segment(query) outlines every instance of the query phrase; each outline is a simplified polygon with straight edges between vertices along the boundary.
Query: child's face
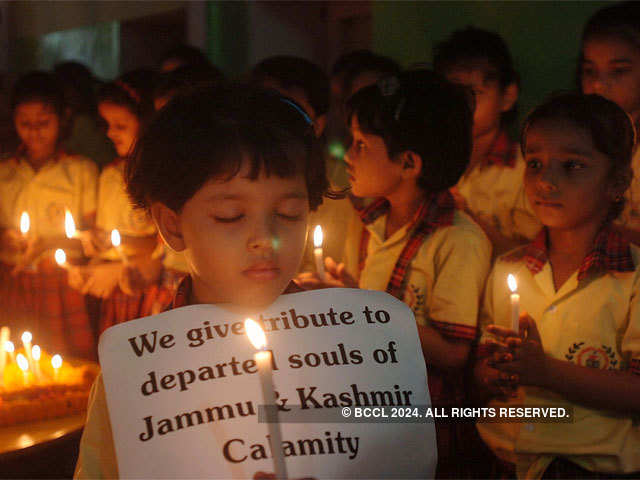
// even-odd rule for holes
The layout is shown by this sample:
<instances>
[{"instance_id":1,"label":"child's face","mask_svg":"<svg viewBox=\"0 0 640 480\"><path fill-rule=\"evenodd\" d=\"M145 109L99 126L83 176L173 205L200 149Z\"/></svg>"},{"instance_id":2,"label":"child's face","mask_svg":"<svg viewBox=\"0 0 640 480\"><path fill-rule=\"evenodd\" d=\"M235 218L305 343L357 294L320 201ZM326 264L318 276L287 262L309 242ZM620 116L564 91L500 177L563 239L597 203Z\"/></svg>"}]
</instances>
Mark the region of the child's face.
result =
<instances>
[{"instance_id":1,"label":"child's face","mask_svg":"<svg viewBox=\"0 0 640 480\"><path fill-rule=\"evenodd\" d=\"M583 62L581 68L582 89L584 94L598 94L616 103L633 117L636 124L640 119L640 49L621 39L609 37L595 37L586 41L583 50Z\"/></svg>"},{"instance_id":2,"label":"child's face","mask_svg":"<svg viewBox=\"0 0 640 480\"><path fill-rule=\"evenodd\" d=\"M224 303L249 307L261 307L271 304L284 290L297 271L301 260L306 240L306 228L309 209L307 189L304 177L300 175L291 178L267 177L261 174L256 180L246 179L249 169L246 164L237 175L228 181L209 181L188 200L178 215L179 245L169 245L178 250L184 249L194 284L194 293L199 303Z\"/></svg>"},{"instance_id":3,"label":"child's face","mask_svg":"<svg viewBox=\"0 0 640 480\"><path fill-rule=\"evenodd\" d=\"M526 169L524 179L525 191L536 215L544 226L559 229L572 229L587 225L600 225L606 217L612 201L612 184L609 173L611 163L608 157L595 149L591 137L585 130L565 121L555 120L546 120L532 125L526 135L526 144L525 157Z\"/></svg>"},{"instance_id":4,"label":"child's face","mask_svg":"<svg viewBox=\"0 0 640 480\"><path fill-rule=\"evenodd\" d=\"M477 68L455 67L448 70L445 76L450 82L465 86L473 91L475 99L475 108L473 122L473 137L476 138L495 131L500 128L500 121L502 113L509 110L515 102L508 99L497 80L486 80L486 72L487 64L486 68Z\"/></svg>"},{"instance_id":5,"label":"child's face","mask_svg":"<svg viewBox=\"0 0 640 480\"><path fill-rule=\"evenodd\" d=\"M14 114L14 121L17 133L27 149L28 154L33 158L42 159L50 157L55 151L59 135L60 123L59 117L52 106L38 101L34 101L17 105Z\"/></svg>"},{"instance_id":6,"label":"child's face","mask_svg":"<svg viewBox=\"0 0 640 480\"><path fill-rule=\"evenodd\" d=\"M123 106L109 102L101 102L98 106L99 114L107 124L107 136L113 143L119 156L123 157L129 154L133 147L138 136L140 124L137 116L127 108Z\"/></svg>"},{"instance_id":7,"label":"child's face","mask_svg":"<svg viewBox=\"0 0 640 480\"><path fill-rule=\"evenodd\" d=\"M364 133L360 129L357 116L353 115L351 125L352 142L344 158L347 165L347 171L352 192L357 197L386 197L397 189L401 183L401 174L402 168L401 164L392 162L389 156L384 140L380 136Z\"/></svg>"}]
</instances>

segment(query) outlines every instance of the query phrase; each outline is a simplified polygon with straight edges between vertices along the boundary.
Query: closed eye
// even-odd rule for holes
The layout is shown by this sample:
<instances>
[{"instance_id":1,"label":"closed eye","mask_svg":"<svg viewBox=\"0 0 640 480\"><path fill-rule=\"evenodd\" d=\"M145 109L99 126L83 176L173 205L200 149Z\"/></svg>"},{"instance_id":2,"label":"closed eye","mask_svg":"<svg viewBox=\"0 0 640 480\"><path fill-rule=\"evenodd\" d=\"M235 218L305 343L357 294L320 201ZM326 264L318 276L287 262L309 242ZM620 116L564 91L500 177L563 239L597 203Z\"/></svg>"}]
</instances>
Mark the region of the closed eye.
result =
<instances>
[{"instance_id":1,"label":"closed eye","mask_svg":"<svg viewBox=\"0 0 640 480\"><path fill-rule=\"evenodd\" d=\"M233 223L241 220L246 215L242 214L241 214L233 217L223 217L215 216L213 217L216 222L223 223Z\"/></svg>"}]
</instances>

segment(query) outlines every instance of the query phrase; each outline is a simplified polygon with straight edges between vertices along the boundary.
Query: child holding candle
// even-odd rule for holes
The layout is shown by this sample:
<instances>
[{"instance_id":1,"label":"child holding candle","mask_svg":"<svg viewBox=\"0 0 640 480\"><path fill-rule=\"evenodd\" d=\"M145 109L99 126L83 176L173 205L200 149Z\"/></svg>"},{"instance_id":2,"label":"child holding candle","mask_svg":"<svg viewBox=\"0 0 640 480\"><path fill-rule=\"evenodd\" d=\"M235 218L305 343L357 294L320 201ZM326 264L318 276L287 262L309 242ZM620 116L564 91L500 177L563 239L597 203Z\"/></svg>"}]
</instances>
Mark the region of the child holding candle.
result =
<instances>
[{"instance_id":1,"label":"child holding candle","mask_svg":"<svg viewBox=\"0 0 640 480\"><path fill-rule=\"evenodd\" d=\"M172 307L201 303L213 303L233 308L255 309L271 304L282 292L299 290L291 281L297 270L304 249L308 214L321 203L327 184L322 160L314 157L318 152L312 127L296 106L278 95L239 87L226 87L176 99L163 108L139 142L140 155L127 168L128 191L136 204L149 210L164 241L174 250L184 252L190 272L179 286ZM84 430L76 473L77 478L112 478L118 475L102 380L100 376L91 394L87 423Z\"/></svg>"},{"instance_id":2,"label":"child holding candle","mask_svg":"<svg viewBox=\"0 0 640 480\"><path fill-rule=\"evenodd\" d=\"M492 399L489 406L531 405L572 407L574 420L569 423L478 423L478 432L500 461L501 471L494 475L533 478L637 478L640 473L640 436L636 418L640 410L640 313L637 296L640 289L640 250L611 224L624 207L624 193L631 177L630 163L634 144L634 129L628 115L614 103L596 95L563 94L536 108L528 117L522 135L522 148L527 167L524 178L525 190L535 212L544 227L532 243L498 258L487 284L482 319L484 331L474 376ZM520 305L527 314L521 316L520 335L511 330L508 273L516 276Z\"/></svg>"},{"instance_id":3,"label":"child holding candle","mask_svg":"<svg viewBox=\"0 0 640 480\"><path fill-rule=\"evenodd\" d=\"M65 212L69 210L79 229L87 229L93 226L96 207L96 189L98 174L96 165L88 159L66 153L59 147L66 133L67 117L62 92L51 75L43 72L32 72L19 79L14 88L11 104L16 132L22 143L14 157L0 162L0 300L0 311L8 324L16 330L30 329L39 342L71 355L89 358L95 357L95 343L82 294L68 287L67 272L54 263L53 253L56 248L64 248L70 260L76 262L82 259L81 239L65 237ZM17 229L23 212L27 212L30 220L28 235L23 236Z\"/></svg>"},{"instance_id":4,"label":"child holding candle","mask_svg":"<svg viewBox=\"0 0 640 480\"><path fill-rule=\"evenodd\" d=\"M473 127L473 147L469 164L460 179L452 190L458 206L469 214L482 227L492 242L495 255L506 251L532 238L540 227L527 202L522 183L524 163L518 152L518 144L510 139L506 129L515 121L519 88L518 79L508 47L498 34L472 27L453 32L455 33L435 47L434 68L449 80L467 87L474 94L475 104Z\"/></svg>"},{"instance_id":5,"label":"child holding candle","mask_svg":"<svg viewBox=\"0 0 640 480\"><path fill-rule=\"evenodd\" d=\"M95 255L90 265L74 270L73 283L79 290L101 300L98 327L98 334L111 325L151 314L146 303L152 301L147 294L150 288L144 288L158 281L161 269L161 258L152 258L155 249L162 250L155 226L146 212L134 208L126 194L124 178L125 166L143 126L153 111L148 75L140 71L134 71L103 87L98 93L98 111L107 126L106 134L113 143L118 155L116 160L104 168L99 178L98 203L96 217L96 227L92 233L92 241L88 252ZM135 270L142 284L134 290L128 280L131 274L128 270ZM113 229L118 229L122 242L119 247L111 244Z\"/></svg>"},{"instance_id":6,"label":"child holding candle","mask_svg":"<svg viewBox=\"0 0 640 480\"><path fill-rule=\"evenodd\" d=\"M479 300L490 265L491 245L480 227L464 213L458 210L448 189L456 183L467 165L471 148L472 113L463 89L451 84L432 71L417 70L386 78L378 84L364 88L354 95L347 104L353 141L345 157L354 196L377 198L350 227L347 239L345 265L339 265L327 258L326 285L357 287L388 292L408 304L414 313L426 362L432 404L437 407L461 406L463 400L462 372L475 337ZM460 476L461 432L454 423L436 422L438 449L437 476ZM318 280L306 275L303 286L319 286Z\"/></svg>"}]
</instances>

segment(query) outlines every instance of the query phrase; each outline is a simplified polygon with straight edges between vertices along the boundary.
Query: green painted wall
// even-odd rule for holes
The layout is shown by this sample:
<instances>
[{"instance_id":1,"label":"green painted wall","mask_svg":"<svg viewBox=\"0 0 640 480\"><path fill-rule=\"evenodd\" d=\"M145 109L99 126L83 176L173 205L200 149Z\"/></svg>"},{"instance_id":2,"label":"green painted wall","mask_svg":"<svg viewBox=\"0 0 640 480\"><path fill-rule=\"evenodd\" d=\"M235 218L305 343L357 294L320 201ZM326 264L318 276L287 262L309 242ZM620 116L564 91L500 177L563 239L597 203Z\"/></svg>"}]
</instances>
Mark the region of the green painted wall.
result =
<instances>
[{"instance_id":1,"label":"green painted wall","mask_svg":"<svg viewBox=\"0 0 640 480\"><path fill-rule=\"evenodd\" d=\"M246 1L211 1L207 2L208 25L207 54L213 63L222 69L224 73L232 77L244 71L247 67L249 34L248 29L248 6Z\"/></svg>"},{"instance_id":2,"label":"green painted wall","mask_svg":"<svg viewBox=\"0 0 640 480\"><path fill-rule=\"evenodd\" d=\"M453 31L471 25L496 32L503 36L509 46L521 79L521 92L519 104L520 118L553 91L573 88L575 71L582 28L591 14L609 2L526 2L516 1L504 2L490 1L446 2L413 2L396 1L392 2L372 2L373 28L373 48L376 52L393 57L406 66L416 62L431 62L433 46Z\"/></svg>"}]
</instances>

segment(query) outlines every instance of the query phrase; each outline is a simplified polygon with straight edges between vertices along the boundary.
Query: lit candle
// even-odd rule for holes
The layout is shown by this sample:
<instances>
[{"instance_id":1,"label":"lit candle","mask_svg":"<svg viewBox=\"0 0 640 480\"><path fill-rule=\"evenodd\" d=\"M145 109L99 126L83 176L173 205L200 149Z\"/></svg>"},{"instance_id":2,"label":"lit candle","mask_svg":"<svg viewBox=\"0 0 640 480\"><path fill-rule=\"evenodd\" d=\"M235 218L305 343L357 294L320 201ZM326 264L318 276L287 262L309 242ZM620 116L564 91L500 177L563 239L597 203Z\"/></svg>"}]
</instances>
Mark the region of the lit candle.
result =
<instances>
[{"instance_id":1,"label":"lit candle","mask_svg":"<svg viewBox=\"0 0 640 480\"><path fill-rule=\"evenodd\" d=\"M22 335L21 338L26 356L29 362L29 365L33 365L32 350L31 342L32 340L32 335L29 331L25 331Z\"/></svg>"},{"instance_id":2,"label":"lit candle","mask_svg":"<svg viewBox=\"0 0 640 480\"><path fill-rule=\"evenodd\" d=\"M316 266L317 274L322 281L326 280L325 279L325 274L322 245L323 241L323 234L321 226L317 225L314 230L314 254Z\"/></svg>"},{"instance_id":3,"label":"lit candle","mask_svg":"<svg viewBox=\"0 0 640 480\"><path fill-rule=\"evenodd\" d=\"M23 381L25 386L28 385L28 373L29 363L27 359L23 354L19 353L17 356L17 362L19 367L23 372Z\"/></svg>"},{"instance_id":4,"label":"lit candle","mask_svg":"<svg viewBox=\"0 0 640 480\"><path fill-rule=\"evenodd\" d=\"M246 331L250 341L258 351L254 355L254 359L258 368L259 376L262 389L263 399L266 409L267 417L268 421L267 425L271 443L275 473L277 480L286 480L287 476L286 467L282 447L282 439L279 421L272 375L272 353L266 349L266 338L263 330L253 319L247 318L244 323Z\"/></svg>"},{"instance_id":5,"label":"lit candle","mask_svg":"<svg viewBox=\"0 0 640 480\"><path fill-rule=\"evenodd\" d=\"M15 347L12 341L6 341L4 344L4 350L8 353L10 357L12 362L14 363L16 362L15 355Z\"/></svg>"},{"instance_id":6,"label":"lit candle","mask_svg":"<svg viewBox=\"0 0 640 480\"><path fill-rule=\"evenodd\" d=\"M37 383L42 380L42 374L40 368L41 349L38 345L34 345L32 348L33 369Z\"/></svg>"},{"instance_id":7,"label":"lit candle","mask_svg":"<svg viewBox=\"0 0 640 480\"><path fill-rule=\"evenodd\" d=\"M517 291L517 283L514 275L510 274L508 276L508 285L511 292L511 328L514 332L519 333L519 303L520 297Z\"/></svg>"},{"instance_id":8,"label":"lit candle","mask_svg":"<svg viewBox=\"0 0 640 480\"><path fill-rule=\"evenodd\" d=\"M128 259L121 247L121 237L118 229L113 229L111 233L111 242L113 246L119 254L124 264L128 266Z\"/></svg>"},{"instance_id":9,"label":"lit candle","mask_svg":"<svg viewBox=\"0 0 640 480\"><path fill-rule=\"evenodd\" d=\"M67 264L66 263L66 255L63 249L57 249L54 255L56 263L62 268L67 269L69 268Z\"/></svg>"},{"instance_id":10,"label":"lit candle","mask_svg":"<svg viewBox=\"0 0 640 480\"><path fill-rule=\"evenodd\" d=\"M73 239L76 235L76 228L74 220L72 215L69 210L65 210L65 231L67 238L71 239L72 237Z\"/></svg>"},{"instance_id":11,"label":"lit candle","mask_svg":"<svg viewBox=\"0 0 640 480\"><path fill-rule=\"evenodd\" d=\"M5 355L6 347L6 343L9 339L10 331L8 327L5 326L0 329L0 385L4 384L4 373L6 362L6 353Z\"/></svg>"},{"instance_id":12,"label":"lit candle","mask_svg":"<svg viewBox=\"0 0 640 480\"><path fill-rule=\"evenodd\" d=\"M27 212L25 211L21 213L20 224L20 230L23 237L27 237L28 233L30 229L30 218Z\"/></svg>"},{"instance_id":13,"label":"lit candle","mask_svg":"<svg viewBox=\"0 0 640 480\"><path fill-rule=\"evenodd\" d=\"M55 354L51 359L51 363L54 370L54 381L57 382L59 378L59 370L62 364L62 358L59 354Z\"/></svg>"}]
</instances>

